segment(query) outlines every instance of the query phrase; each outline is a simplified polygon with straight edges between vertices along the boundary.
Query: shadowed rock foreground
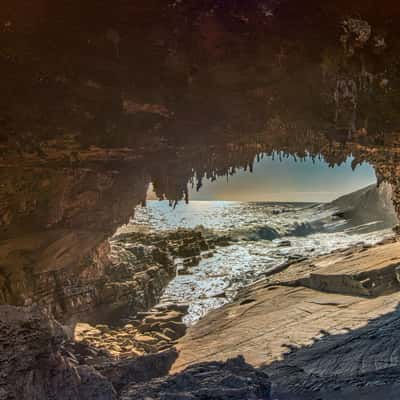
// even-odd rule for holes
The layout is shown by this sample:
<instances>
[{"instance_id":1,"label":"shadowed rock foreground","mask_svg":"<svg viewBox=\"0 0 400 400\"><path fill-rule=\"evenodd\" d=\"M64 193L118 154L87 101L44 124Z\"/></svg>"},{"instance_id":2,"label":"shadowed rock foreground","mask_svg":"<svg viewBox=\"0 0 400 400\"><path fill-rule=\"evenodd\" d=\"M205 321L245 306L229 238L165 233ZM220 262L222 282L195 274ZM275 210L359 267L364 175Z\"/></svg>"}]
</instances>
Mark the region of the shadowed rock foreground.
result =
<instances>
[{"instance_id":1,"label":"shadowed rock foreground","mask_svg":"<svg viewBox=\"0 0 400 400\"><path fill-rule=\"evenodd\" d=\"M182 374L169 378L151 379L166 375L177 354L172 350L151 355L111 362L104 360L90 366L78 359L83 352L90 352L90 348L82 348L69 341L61 326L54 320L43 315L38 308L19 308L8 306L0 306L0 327L1 339L0 344L1 356L0 399L28 399L37 400L58 398L63 399L114 400L118 398L127 400L140 399L213 399L218 400L247 398L260 400L269 399L270 389L267 375L246 364L242 358L230 359L225 363L209 363L190 368Z\"/></svg>"},{"instance_id":2,"label":"shadowed rock foreground","mask_svg":"<svg viewBox=\"0 0 400 400\"><path fill-rule=\"evenodd\" d=\"M246 363L241 356L228 360L224 363L220 362L211 362L195 365L187 369L178 375L157 379L141 385L133 385L127 388L121 395L121 400L143 400L151 398L156 400L163 399L169 399L192 400L199 399L222 400L230 399L270 400L270 386L267 375L260 371L256 370Z\"/></svg>"}]
</instances>

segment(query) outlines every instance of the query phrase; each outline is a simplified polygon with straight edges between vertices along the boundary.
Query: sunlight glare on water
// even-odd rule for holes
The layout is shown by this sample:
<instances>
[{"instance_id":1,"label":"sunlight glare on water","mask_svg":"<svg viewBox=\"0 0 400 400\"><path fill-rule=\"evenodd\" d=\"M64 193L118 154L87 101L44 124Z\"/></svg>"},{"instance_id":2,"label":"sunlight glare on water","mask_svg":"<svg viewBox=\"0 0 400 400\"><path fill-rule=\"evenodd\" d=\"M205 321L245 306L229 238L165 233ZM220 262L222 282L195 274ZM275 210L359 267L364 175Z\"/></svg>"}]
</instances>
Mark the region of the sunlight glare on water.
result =
<instances>
[{"instance_id":1,"label":"sunlight glare on water","mask_svg":"<svg viewBox=\"0 0 400 400\"><path fill-rule=\"evenodd\" d=\"M231 301L241 287L262 277L264 273L292 258L313 256L328 253L336 249L345 248L361 242L370 244L375 243L392 234L391 230L377 231L366 233L355 233L348 229L341 228L341 222L331 218L332 210L325 210L316 204L304 203L277 203L218 201L194 201L187 204L181 203L174 209L165 201L149 201L146 207L136 208L134 223L144 225L157 230L167 230L181 227L188 228L200 227L204 230L220 234L228 234L234 241L232 246L217 248L213 257L202 259L199 265L191 269L190 275L179 275L167 286L162 301L182 301L190 304L189 312L185 319L185 323L192 324L212 309ZM289 242L282 247L284 241Z\"/></svg>"}]
</instances>

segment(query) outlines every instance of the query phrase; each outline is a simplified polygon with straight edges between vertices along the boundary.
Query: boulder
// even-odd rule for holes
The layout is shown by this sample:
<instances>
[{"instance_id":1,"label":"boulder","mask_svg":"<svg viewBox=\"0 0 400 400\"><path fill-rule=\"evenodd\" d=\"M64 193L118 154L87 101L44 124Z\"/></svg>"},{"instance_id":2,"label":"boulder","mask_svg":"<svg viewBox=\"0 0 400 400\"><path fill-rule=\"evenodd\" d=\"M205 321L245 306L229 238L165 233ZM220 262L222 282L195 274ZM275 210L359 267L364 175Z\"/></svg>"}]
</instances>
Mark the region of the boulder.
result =
<instances>
[{"instance_id":1,"label":"boulder","mask_svg":"<svg viewBox=\"0 0 400 400\"><path fill-rule=\"evenodd\" d=\"M163 378L155 379L143 384L137 384L129 385L121 394L121 400L143 400L147 399L160 400L178 400L198 400L202 399L215 400L269 400L271 387L267 375L255 369L246 363L242 355L224 362L215 362L203 363L191 366L181 373Z\"/></svg>"}]
</instances>

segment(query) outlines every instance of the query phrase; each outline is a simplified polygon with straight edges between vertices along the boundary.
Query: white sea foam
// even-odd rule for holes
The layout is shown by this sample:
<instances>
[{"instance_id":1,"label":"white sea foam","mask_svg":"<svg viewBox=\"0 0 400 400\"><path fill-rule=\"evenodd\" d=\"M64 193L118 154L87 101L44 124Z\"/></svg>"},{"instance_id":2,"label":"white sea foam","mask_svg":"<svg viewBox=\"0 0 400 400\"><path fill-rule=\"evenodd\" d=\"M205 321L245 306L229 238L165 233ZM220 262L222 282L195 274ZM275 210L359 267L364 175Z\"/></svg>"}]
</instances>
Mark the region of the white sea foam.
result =
<instances>
[{"instance_id":1,"label":"white sea foam","mask_svg":"<svg viewBox=\"0 0 400 400\"><path fill-rule=\"evenodd\" d=\"M356 225L350 220L337 215L344 211L338 208L339 201L333 202L332 206L300 203L255 203L216 201L194 201L187 204L181 203L174 209L168 206L168 202L149 201L146 207L136 209L134 222L159 230L168 230L180 227L193 228L202 226L205 231L211 230L216 233L228 234L236 241L230 246L217 249L213 257L202 259L199 265L192 268L190 274L178 276L167 286L162 300L183 301L190 304L189 312L185 319L188 324L192 324L210 310L220 306L232 300L238 289L260 278L270 270L294 257L309 257L328 253L334 250L346 248L359 243L374 244L393 234L390 228L396 222L390 220L383 222L381 210L378 205L377 220L373 220L373 216L370 211L364 220L360 220L358 212ZM376 188L370 187L366 192L366 198L370 199ZM349 200L346 196L346 212L350 214L354 211L348 208ZM358 208L360 200L360 193L356 191L354 195L358 200Z\"/></svg>"}]
</instances>

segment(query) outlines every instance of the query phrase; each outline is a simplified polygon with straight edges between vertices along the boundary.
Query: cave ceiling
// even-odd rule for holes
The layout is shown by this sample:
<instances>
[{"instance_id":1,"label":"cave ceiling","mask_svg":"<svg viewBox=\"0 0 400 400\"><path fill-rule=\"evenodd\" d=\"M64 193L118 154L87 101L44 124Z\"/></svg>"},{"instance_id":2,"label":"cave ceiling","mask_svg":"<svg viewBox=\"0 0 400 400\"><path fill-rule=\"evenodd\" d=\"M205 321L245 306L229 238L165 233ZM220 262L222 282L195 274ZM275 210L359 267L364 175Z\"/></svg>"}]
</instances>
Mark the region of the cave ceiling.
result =
<instances>
[{"instance_id":1,"label":"cave ceiling","mask_svg":"<svg viewBox=\"0 0 400 400\"><path fill-rule=\"evenodd\" d=\"M158 197L175 201L187 197L187 183L202 186L196 176L210 179L235 173L238 168L250 169L259 154L278 152L300 159L307 156L322 157L332 166L342 164L350 154L354 156L353 165L366 161L374 167L379 180L393 184L395 206L400 210L399 152L400 100L400 27L398 23L400 9L395 1L341 1L329 2L276 0L229 1L161 0L131 1L3 0L0 9L0 249L3 273L18 264L23 270L36 264L41 268L62 269L80 262L132 216L134 206L145 199L148 183L153 182ZM78 245L82 248L78 257L75 250Z\"/></svg>"}]
</instances>

